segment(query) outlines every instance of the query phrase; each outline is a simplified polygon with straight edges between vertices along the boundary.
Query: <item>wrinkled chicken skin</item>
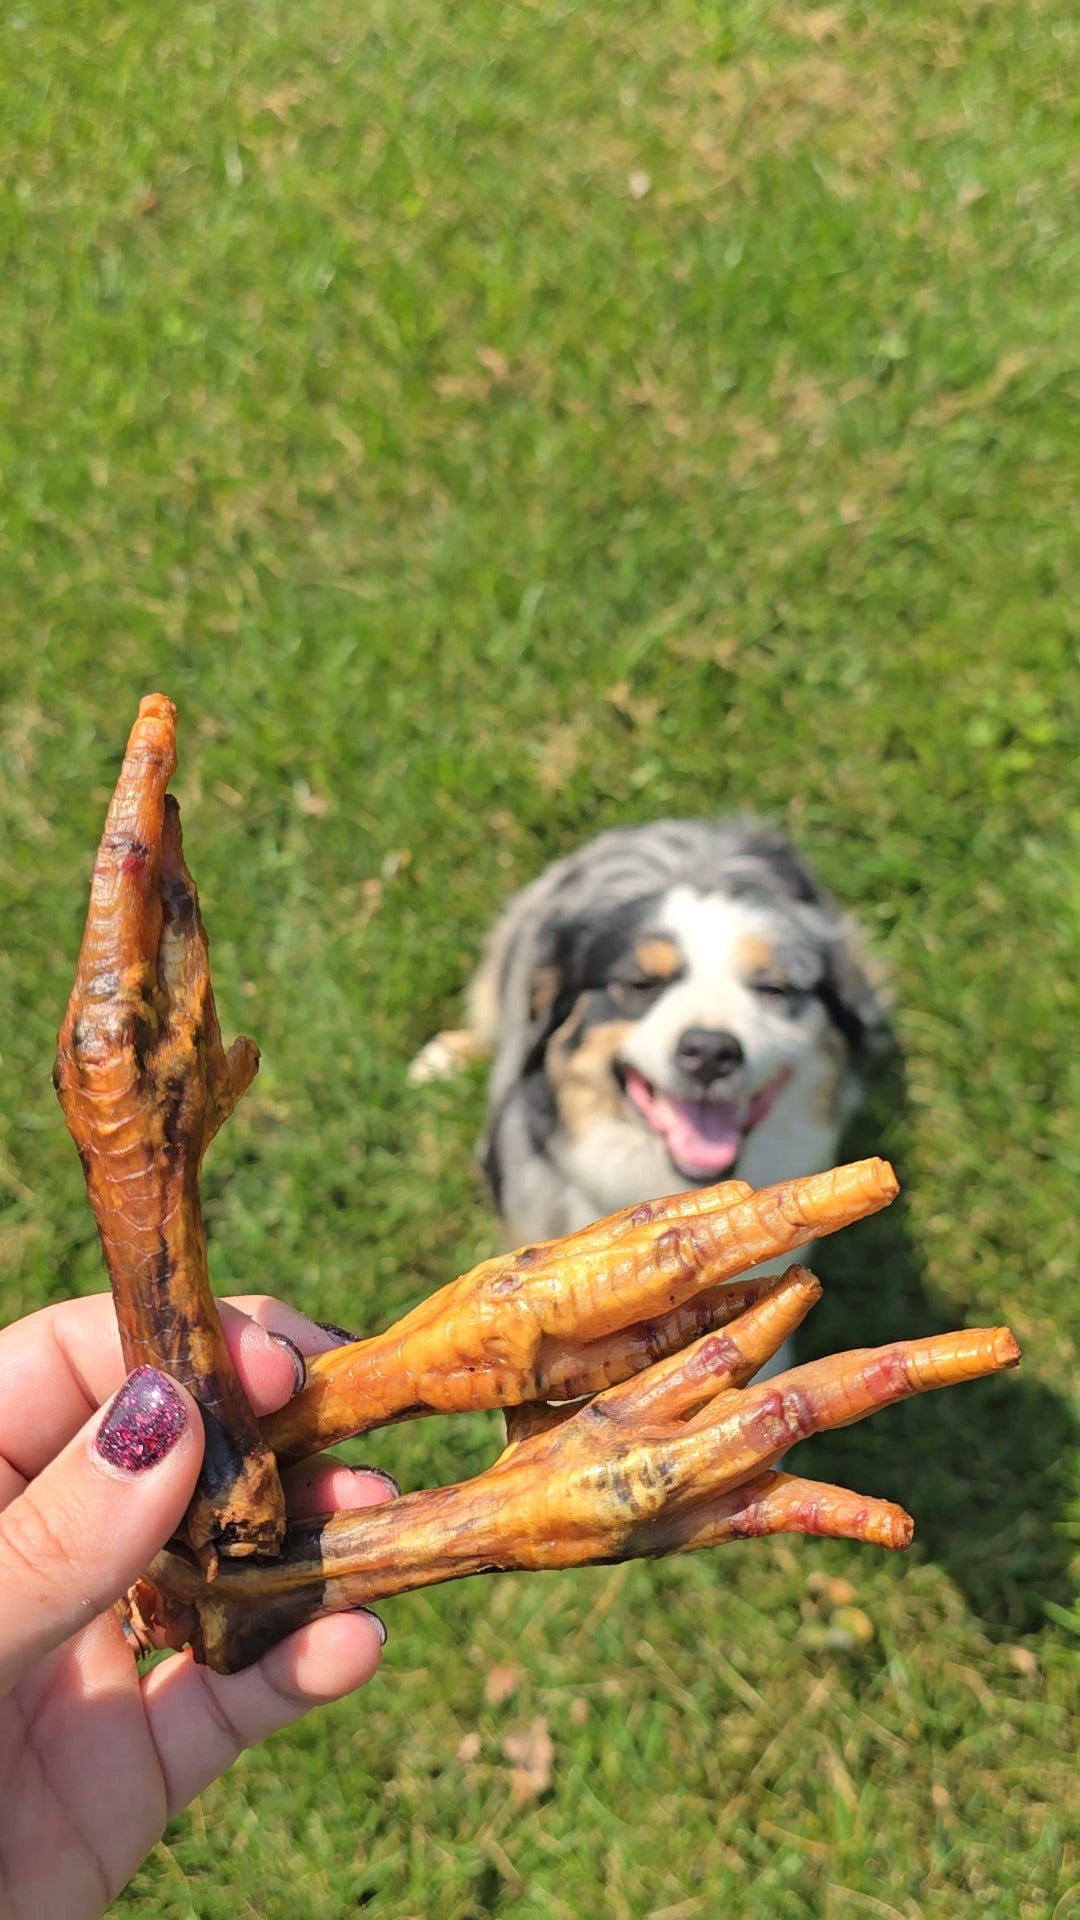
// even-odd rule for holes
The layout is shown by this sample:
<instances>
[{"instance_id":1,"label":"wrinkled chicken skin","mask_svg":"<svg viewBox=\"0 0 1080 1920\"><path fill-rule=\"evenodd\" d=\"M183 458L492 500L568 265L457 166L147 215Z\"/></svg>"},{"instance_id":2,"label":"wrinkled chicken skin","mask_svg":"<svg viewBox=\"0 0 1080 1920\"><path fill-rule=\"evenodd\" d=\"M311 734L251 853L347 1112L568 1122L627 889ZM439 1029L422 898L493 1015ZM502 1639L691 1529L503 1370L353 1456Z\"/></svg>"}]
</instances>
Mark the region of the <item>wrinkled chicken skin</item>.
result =
<instances>
[{"instance_id":1,"label":"wrinkled chicken skin","mask_svg":"<svg viewBox=\"0 0 1080 1920\"><path fill-rule=\"evenodd\" d=\"M769 1284L759 1279L730 1294L725 1284L747 1269L830 1233L887 1205L899 1189L892 1169L885 1160L872 1159L753 1192L739 1182L635 1206L563 1241L549 1242L483 1264L429 1298L384 1333L313 1360L304 1392L263 1424L267 1439L280 1457L298 1458L371 1427L422 1412L450 1412L515 1405L538 1399L573 1399L613 1384L697 1336L721 1326Z\"/></svg>"},{"instance_id":2,"label":"wrinkled chicken skin","mask_svg":"<svg viewBox=\"0 0 1080 1920\"><path fill-rule=\"evenodd\" d=\"M104 1248L128 1367L149 1362L185 1382L200 1403L207 1429L206 1465L181 1539L166 1547L128 1598L125 1615L144 1646L185 1646L220 1672L242 1668L306 1620L420 1587L491 1570L537 1570L653 1556L788 1530L906 1547L913 1525L899 1506L775 1470L790 1446L820 1430L848 1424L909 1395L1015 1366L1020 1354L1008 1329L975 1329L830 1357L754 1385L753 1376L798 1325L822 1289L803 1266L778 1278L745 1278L748 1270L888 1205L898 1187L888 1163L873 1159L754 1192L740 1181L641 1204L567 1238L487 1262L441 1290L388 1330L311 1361L307 1388L259 1429L226 1352L209 1283L198 1184L203 1151L256 1074L259 1053L247 1040L222 1048L197 893L183 860L178 809L165 790L175 767L175 711L157 694L141 702L95 867L87 926L57 1059L56 1086L83 1165ZM286 1524L277 1461L316 1453L344 1436L422 1413L487 1409L506 1411L507 1447L488 1470L459 1485L409 1494L382 1507Z\"/></svg>"},{"instance_id":3,"label":"wrinkled chicken skin","mask_svg":"<svg viewBox=\"0 0 1080 1920\"><path fill-rule=\"evenodd\" d=\"M248 1039L223 1049L210 980L208 946L193 882L184 863L178 805L165 791L176 765L174 707L163 696L144 698L130 738L93 872L89 910L74 986L58 1043L54 1082L82 1162L113 1291L126 1365L155 1364L187 1385L200 1405L207 1433L204 1465L187 1524L189 1541L211 1572L218 1556L274 1552L284 1531L284 1502L274 1457L259 1431L228 1354L210 1287L199 1188L202 1153L257 1073L259 1053Z\"/></svg>"},{"instance_id":4,"label":"wrinkled chicken skin","mask_svg":"<svg viewBox=\"0 0 1080 1920\"><path fill-rule=\"evenodd\" d=\"M561 1414L550 1427L511 1443L490 1469L461 1485L407 1495L385 1506L290 1526L280 1562L229 1566L210 1587L176 1554L159 1555L136 1598L143 1630L155 1644L194 1644L201 1658L224 1671L252 1662L281 1635L323 1613L373 1603L400 1592L484 1572L551 1569L655 1556L780 1532L819 1534L899 1548L909 1545L914 1524L900 1506L770 1469L794 1443L826 1428L847 1425L903 1398L1015 1365L1020 1354L1008 1329L977 1329L828 1357L753 1386L744 1384L796 1327L821 1290L813 1275L796 1266L723 1332L706 1336L674 1359Z\"/></svg>"}]
</instances>

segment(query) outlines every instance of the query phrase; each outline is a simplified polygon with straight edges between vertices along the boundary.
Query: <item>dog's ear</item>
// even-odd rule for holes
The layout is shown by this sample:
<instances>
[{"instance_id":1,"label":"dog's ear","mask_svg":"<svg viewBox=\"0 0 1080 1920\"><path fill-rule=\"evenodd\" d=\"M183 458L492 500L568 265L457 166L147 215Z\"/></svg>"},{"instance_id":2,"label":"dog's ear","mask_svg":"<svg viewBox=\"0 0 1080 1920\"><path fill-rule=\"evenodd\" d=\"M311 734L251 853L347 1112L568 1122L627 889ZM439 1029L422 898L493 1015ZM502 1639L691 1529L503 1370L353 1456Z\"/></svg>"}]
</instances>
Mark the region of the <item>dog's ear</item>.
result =
<instances>
[{"instance_id":1,"label":"dog's ear","mask_svg":"<svg viewBox=\"0 0 1080 1920\"><path fill-rule=\"evenodd\" d=\"M538 1016L531 1031L529 1048L522 1070L522 1078L527 1077L539 1069L543 1062L549 1043L571 1014L578 996L577 990L572 984L562 983L546 1008Z\"/></svg>"},{"instance_id":2,"label":"dog's ear","mask_svg":"<svg viewBox=\"0 0 1080 1920\"><path fill-rule=\"evenodd\" d=\"M542 1064L549 1041L569 1016L581 991L580 964L580 942L574 924L563 924L552 927L535 957L529 984L530 1009L528 1045L522 1071L523 1078L535 1072Z\"/></svg>"},{"instance_id":3,"label":"dog's ear","mask_svg":"<svg viewBox=\"0 0 1080 1920\"><path fill-rule=\"evenodd\" d=\"M865 955L859 930L836 910L828 913L825 949L826 971L819 995L836 1027L843 1035L856 1059L868 1059L887 1051L892 1043L890 1000L883 967Z\"/></svg>"},{"instance_id":4,"label":"dog's ear","mask_svg":"<svg viewBox=\"0 0 1080 1920\"><path fill-rule=\"evenodd\" d=\"M529 1017L534 1026L544 1024L558 995L559 987L559 970L553 958L536 963L529 984Z\"/></svg>"},{"instance_id":5,"label":"dog's ear","mask_svg":"<svg viewBox=\"0 0 1080 1920\"><path fill-rule=\"evenodd\" d=\"M478 1149L479 1162L498 1211L503 1212L506 1167L520 1160L523 1151L536 1151L555 1123L554 1099L542 1070L548 1044L573 1006L574 994L563 981L559 958L560 941L551 933L533 956L531 970L518 975L517 1001L523 1012L527 1009L527 1022L518 1030L524 1043L518 1066L505 1085L490 1114L488 1126Z\"/></svg>"}]
</instances>

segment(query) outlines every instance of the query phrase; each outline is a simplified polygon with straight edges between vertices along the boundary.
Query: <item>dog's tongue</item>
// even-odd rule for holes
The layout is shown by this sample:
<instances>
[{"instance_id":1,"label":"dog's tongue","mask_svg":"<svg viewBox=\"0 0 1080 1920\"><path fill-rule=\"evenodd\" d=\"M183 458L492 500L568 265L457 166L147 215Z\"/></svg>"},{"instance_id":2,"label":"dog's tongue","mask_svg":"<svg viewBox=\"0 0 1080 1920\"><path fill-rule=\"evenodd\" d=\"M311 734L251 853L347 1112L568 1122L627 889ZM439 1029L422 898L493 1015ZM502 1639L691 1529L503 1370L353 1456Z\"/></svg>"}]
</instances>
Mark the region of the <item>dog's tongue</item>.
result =
<instances>
[{"instance_id":1,"label":"dog's tongue","mask_svg":"<svg viewBox=\"0 0 1080 1920\"><path fill-rule=\"evenodd\" d=\"M665 1137L669 1153L676 1166L694 1177L723 1174L735 1163L743 1137L736 1118L737 1109L733 1103L683 1100L673 1096L658 1094L655 1103L667 1114L662 1113L656 1124Z\"/></svg>"},{"instance_id":2,"label":"dog's tongue","mask_svg":"<svg viewBox=\"0 0 1080 1920\"><path fill-rule=\"evenodd\" d=\"M742 1138L735 1103L683 1099L649 1086L635 1070L629 1069L626 1079L627 1092L650 1125L664 1137L673 1164L690 1178L702 1178L721 1175L734 1165Z\"/></svg>"}]
</instances>

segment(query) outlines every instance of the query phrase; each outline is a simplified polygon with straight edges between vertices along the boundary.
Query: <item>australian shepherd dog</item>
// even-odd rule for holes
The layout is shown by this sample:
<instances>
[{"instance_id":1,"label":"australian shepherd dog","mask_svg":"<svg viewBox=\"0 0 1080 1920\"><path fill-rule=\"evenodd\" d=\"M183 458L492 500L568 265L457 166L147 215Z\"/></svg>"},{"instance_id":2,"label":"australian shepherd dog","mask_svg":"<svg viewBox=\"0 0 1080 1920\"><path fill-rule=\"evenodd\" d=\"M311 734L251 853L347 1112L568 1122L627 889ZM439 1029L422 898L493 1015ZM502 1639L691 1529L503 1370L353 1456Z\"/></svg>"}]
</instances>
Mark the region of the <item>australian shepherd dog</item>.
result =
<instances>
[{"instance_id":1,"label":"australian shepherd dog","mask_svg":"<svg viewBox=\"0 0 1080 1920\"><path fill-rule=\"evenodd\" d=\"M608 831L554 864L513 899L494 928L470 990L467 1028L437 1036L412 1063L413 1082L440 1076L475 1053L492 1055L488 1119L480 1157L509 1244L556 1237L641 1200L736 1176L756 1187L832 1166L845 1120L859 1100L861 1062L884 1025L883 1003L858 953L851 927L785 835L755 820L672 820Z\"/></svg>"}]
</instances>

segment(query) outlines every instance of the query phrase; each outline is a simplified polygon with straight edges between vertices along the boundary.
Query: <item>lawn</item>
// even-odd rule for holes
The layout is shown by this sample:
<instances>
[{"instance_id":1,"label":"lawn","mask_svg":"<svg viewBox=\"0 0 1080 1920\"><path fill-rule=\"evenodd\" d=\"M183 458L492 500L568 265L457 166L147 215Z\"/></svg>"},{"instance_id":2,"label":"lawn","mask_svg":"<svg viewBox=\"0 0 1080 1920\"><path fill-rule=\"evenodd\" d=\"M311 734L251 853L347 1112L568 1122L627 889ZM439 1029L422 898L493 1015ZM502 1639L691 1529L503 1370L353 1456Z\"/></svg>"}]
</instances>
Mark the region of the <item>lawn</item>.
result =
<instances>
[{"instance_id":1,"label":"lawn","mask_svg":"<svg viewBox=\"0 0 1080 1920\"><path fill-rule=\"evenodd\" d=\"M483 1109L482 1075L415 1092L404 1067L430 1032L450 1021L489 920L509 890L596 828L621 821L749 806L791 826L891 972L899 1047L847 1146L895 1158L903 1203L820 1251L826 1298L805 1332L807 1354L963 1322L1009 1321L1026 1350L1018 1376L926 1399L803 1449L801 1468L903 1500L919 1528L908 1556L785 1540L660 1565L469 1583L389 1604L385 1666L371 1689L250 1755L171 1828L116 1911L171 1920L325 1920L361 1909L384 1920L640 1920L1080 1917L1077 1697L1075 1125L1069 1054L1076 1018L1075 450L1077 25L1064 0L851 5L372 3L10 1L0 18L0 687L0 1320L104 1282L93 1224L48 1078L104 805L139 693L160 686L181 708L180 802L211 933L223 1026L258 1038L264 1071L207 1169L212 1268L218 1288L268 1288L343 1324L371 1328L492 1249L495 1229L470 1160ZM363 1448L412 1486L457 1477L491 1457L492 1419L380 1435ZM542 1722L553 1751L549 1785L515 1795L511 1742Z\"/></svg>"}]
</instances>

